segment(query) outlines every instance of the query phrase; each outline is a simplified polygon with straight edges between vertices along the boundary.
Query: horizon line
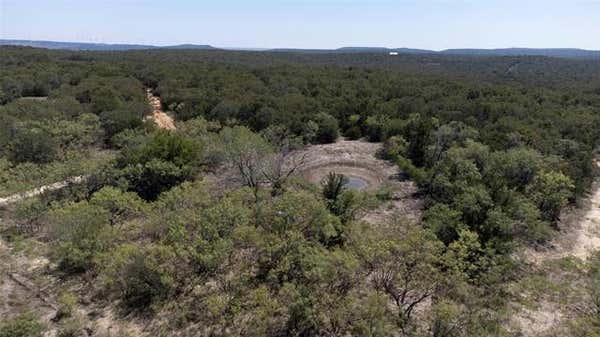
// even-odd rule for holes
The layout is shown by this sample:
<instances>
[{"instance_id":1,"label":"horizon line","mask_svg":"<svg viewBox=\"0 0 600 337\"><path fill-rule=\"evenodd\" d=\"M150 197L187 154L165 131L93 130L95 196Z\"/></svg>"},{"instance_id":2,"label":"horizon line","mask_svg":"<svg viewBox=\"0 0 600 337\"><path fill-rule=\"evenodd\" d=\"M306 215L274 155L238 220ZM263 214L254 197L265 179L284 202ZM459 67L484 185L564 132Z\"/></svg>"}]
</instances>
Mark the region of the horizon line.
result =
<instances>
[{"instance_id":1,"label":"horizon line","mask_svg":"<svg viewBox=\"0 0 600 337\"><path fill-rule=\"evenodd\" d=\"M391 47L378 45L374 46L368 45L344 45L336 47L330 47L326 48L318 47L288 47L284 46L272 47L259 47L253 46L249 47L237 46L220 46L217 44L192 42L176 43L153 43L131 42L105 42L83 41L67 41L61 40L39 39L5 38L0 36L0 40L5 41L39 42L62 43L87 44L112 46L117 45L131 45L163 48L186 45L203 46L209 46L217 49L230 50L249 50L262 51L278 49L301 50L313 50L320 51L335 50L345 48L366 48L397 49L409 49L436 52L441 52L449 50L492 50L515 49L544 50L578 50L592 52L600 52L600 49L589 49L578 47L526 47L520 46L498 47L489 48L483 47L456 47L441 49L420 48L403 46L401 47Z\"/></svg>"}]
</instances>

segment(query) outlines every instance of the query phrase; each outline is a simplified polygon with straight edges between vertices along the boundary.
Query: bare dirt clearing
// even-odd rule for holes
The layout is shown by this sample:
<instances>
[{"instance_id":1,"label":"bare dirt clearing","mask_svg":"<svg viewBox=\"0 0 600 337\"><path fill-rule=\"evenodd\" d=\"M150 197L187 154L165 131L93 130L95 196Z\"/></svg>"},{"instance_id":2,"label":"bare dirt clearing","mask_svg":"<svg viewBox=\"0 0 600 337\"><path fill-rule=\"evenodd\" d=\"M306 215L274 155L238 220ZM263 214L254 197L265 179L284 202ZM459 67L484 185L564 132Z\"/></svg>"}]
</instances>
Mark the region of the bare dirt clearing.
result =
<instances>
[{"instance_id":1,"label":"bare dirt clearing","mask_svg":"<svg viewBox=\"0 0 600 337\"><path fill-rule=\"evenodd\" d=\"M44 320L49 321L55 316L57 307L56 303L46 290L53 281L43 271L48 264L48 260L42 257L32 258L27 256L22 252L15 252L0 236L0 317L6 317L24 310L31 309L35 309L41 316Z\"/></svg>"},{"instance_id":2,"label":"bare dirt clearing","mask_svg":"<svg viewBox=\"0 0 600 337\"><path fill-rule=\"evenodd\" d=\"M174 119L162 110L160 99L156 96L153 95L151 90L147 88L146 92L147 98L152 109L152 115L146 117L146 119L151 119L157 124L159 128L170 130L176 129Z\"/></svg>"},{"instance_id":3,"label":"bare dirt clearing","mask_svg":"<svg viewBox=\"0 0 600 337\"><path fill-rule=\"evenodd\" d=\"M87 332L86 336L96 337L115 336L143 336L141 325L137 320L122 318L115 314L115 305L104 306L96 304L89 298L92 294L87 283L77 280L69 282L65 282L49 272L52 268L48 259L34 251L44 248L40 246L23 251L15 249L14 245L9 244L0 237L0 318L7 317L29 310L34 310L49 327L43 336L48 337L57 336L60 325L55 319L59 306L57 297L66 290L76 295L80 300L75 309L75 313Z\"/></svg>"},{"instance_id":4,"label":"bare dirt clearing","mask_svg":"<svg viewBox=\"0 0 600 337\"><path fill-rule=\"evenodd\" d=\"M561 230L551 242L548 248L541 250L536 250L530 249L525 252L525 256L528 261L538 264L547 260L558 259L571 256L582 259L586 259L593 252L600 249L600 180L598 180L593 184L590 196L582 202L582 206L576 209L570 211L562 217L559 227ZM595 163L597 169L600 169L600 161Z\"/></svg>"},{"instance_id":5,"label":"bare dirt clearing","mask_svg":"<svg viewBox=\"0 0 600 337\"><path fill-rule=\"evenodd\" d=\"M589 197L581 202L581 206L568 211L562 216L559 226L561 230L550 243L547 248L535 250L531 248L524 249L523 256L525 260L533 264L535 268L544 268L542 264L569 257L585 260L595 251L600 250L600 181L597 174L596 180L593 185ZM517 306L517 310L512 322L521 329L522 335L526 337L549 336L555 336L558 330L568 318L569 309L556 303L550 302L542 299L534 310ZM598 160L595 164L597 170L600 169L600 163Z\"/></svg>"},{"instance_id":6,"label":"bare dirt clearing","mask_svg":"<svg viewBox=\"0 0 600 337\"><path fill-rule=\"evenodd\" d=\"M398 216L402 216L414 221L420 218L422 206L422 202L414 196L417 190L414 183L403 178L397 166L392 162L380 159L375 156L381 148L381 143L372 143L361 141L354 141L342 140L335 143L311 146L306 149L295 154L295 157L304 157L304 164L298 173L312 183L319 184L331 172L342 174L361 181L366 184L364 189L369 192L374 192L381 188L389 188L392 198L373 210L364 215L363 220L373 224L389 221Z\"/></svg>"}]
</instances>

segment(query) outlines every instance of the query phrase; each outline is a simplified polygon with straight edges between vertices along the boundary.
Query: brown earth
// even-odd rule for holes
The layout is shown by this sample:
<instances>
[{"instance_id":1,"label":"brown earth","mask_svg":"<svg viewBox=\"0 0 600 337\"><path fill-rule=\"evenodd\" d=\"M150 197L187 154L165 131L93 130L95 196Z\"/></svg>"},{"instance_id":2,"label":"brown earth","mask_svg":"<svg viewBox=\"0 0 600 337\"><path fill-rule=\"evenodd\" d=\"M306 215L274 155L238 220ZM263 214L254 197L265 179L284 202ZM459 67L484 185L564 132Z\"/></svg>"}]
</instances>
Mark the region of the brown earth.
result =
<instances>
[{"instance_id":1,"label":"brown earth","mask_svg":"<svg viewBox=\"0 0 600 337\"><path fill-rule=\"evenodd\" d=\"M371 143L363 141L356 141L342 140L335 143L311 146L306 149L295 154L295 158L304 157L304 164L299 171L299 174L312 183L320 184L330 171L362 180L367 184L365 191L374 192L381 188L386 188L390 190L392 198L375 209L365 213L361 220L374 224L391 221L398 217L403 217L412 221L420 219L422 208L422 201L415 197L417 189L413 182L402 178L402 174L395 163L377 158L377 154L381 147L381 143Z\"/></svg>"},{"instance_id":2,"label":"brown earth","mask_svg":"<svg viewBox=\"0 0 600 337\"><path fill-rule=\"evenodd\" d=\"M532 264L534 268L542 267L545 262L571 257L585 260L595 251L600 250L600 179L596 178L590 195L576 208L566 211L561 218L559 225L560 231L546 247L536 249L528 248L522 253L524 260ZM569 310L559 304L542 300L534 310L518 306L512 323L518 327L524 337L554 336L567 320ZM600 162L595 162L596 170L600 170Z\"/></svg>"},{"instance_id":3,"label":"brown earth","mask_svg":"<svg viewBox=\"0 0 600 337\"><path fill-rule=\"evenodd\" d=\"M586 259L593 252L600 249L600 179L593 184L591 194L583 201L580 207L567 211L561 218L559 225L560 232L550 243L549 248L535 250L530 249L525 252L525 256L528 261L538 264L547 260L558 259L570 256L582 259ZM600 170L600 162L595 163L596 168Z\"/></svg>"},{"instance_id":4,"label":"brown earth","mask_svg":"<svg viewBox=\"0 0 600 337\"><path fill-rule=\"evenodd\" d=\"M146 93L148 101L152 109L152 115L146 117L146 119L152 119L157 125L160 128L168 130L176 130L174 119L169 115L162 110L162 106L159 97L153 95L151 90L147 88Z\"/></svg>"},{"instance_id":5,"label":"brown earth","mask_svg":"<svg viewBox=\"0 0 600 337\"><path fill-rule=\"evenodd\" d=\"M56 267L50 265L50 261L43 255L44 247L41 243L29 242L26 250L15 249L15 245L9 244L0 236L0 318L10 317L25 311L34 310L48 327L43 337L56 337L60 329L60 323L55 320L59 305L58 296L67 290L76 295L79 300L75 308L75 315L87 332L86 336L95 337L118 336L127 336L138 337L145 336L142 332L142 323L132 319L122 318L116 314L116 304L104 305L95 303L90 297L93 292L89 288L89 284L83 280L71 280L67 282L58 278L49 271Z\"/></svg>"}]
</instances>

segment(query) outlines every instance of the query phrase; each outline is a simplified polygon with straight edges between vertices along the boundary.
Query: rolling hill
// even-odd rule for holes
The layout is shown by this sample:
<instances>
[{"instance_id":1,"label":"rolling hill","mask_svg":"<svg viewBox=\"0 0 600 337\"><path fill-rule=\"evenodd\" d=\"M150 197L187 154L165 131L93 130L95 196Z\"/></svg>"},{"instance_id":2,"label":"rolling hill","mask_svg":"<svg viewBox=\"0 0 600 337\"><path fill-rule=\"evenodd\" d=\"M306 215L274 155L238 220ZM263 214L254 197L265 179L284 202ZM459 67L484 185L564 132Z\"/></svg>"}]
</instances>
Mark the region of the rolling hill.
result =
<instances>
[{"instance_id":1,"label":"rolling hill","mask_svg":"<svg viewBox=\"0 0 600 337\"><path fill-rule=\"evenodd\" d=\"M342 53L346 54L357 53L370 53L374 54L395 52L401 54L430 54L453 55L486 56L539 56L584 59L595 59L600 58L600 51L571 48L513 48L491 49L449 49L438 51L424 49L404 48L368 47L343 47L335 49L313 49L291 48L274 48L270 49L254 48L226 48L230 50L249 50L269 52L279 52L313 54L325 54ZM66 42L31 40L18 40L0 39L0 45L26 46L38 48L91 51L114 51L160 49L193 50L208 50L221 49L208 45L184 44L169 46L159 46L139 44L116 44L73 42Z\"/></svg>"}]
</instances>

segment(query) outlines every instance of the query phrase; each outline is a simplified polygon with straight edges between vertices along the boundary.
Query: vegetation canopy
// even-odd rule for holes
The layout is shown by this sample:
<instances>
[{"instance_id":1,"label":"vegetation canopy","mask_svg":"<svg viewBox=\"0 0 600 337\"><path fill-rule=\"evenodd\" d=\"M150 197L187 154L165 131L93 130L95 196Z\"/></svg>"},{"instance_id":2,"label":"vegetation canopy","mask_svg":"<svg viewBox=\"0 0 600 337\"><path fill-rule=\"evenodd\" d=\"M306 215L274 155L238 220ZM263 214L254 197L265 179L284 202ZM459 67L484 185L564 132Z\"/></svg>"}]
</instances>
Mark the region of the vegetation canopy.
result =
<instances>
[{"instance_id":1,"label":"vegetation canopy","mask_svg":"<svg viewBox=\"0 0 600 337\"><path fill-rule=\"evenodd\" d=\"M560 304L562 321L549 331L575 336L599 336L600 287L598 253L584 260L566 258L535 264L524 253L551 247L552 240L565 231L564 214L584 200L594 177L594 157L600 137L600 61L541 57L410 54L251 52L208 50L154 50L111 52L78 52L2 46L0 50L0 198L58 182L61 188L51 188L31 199L0 203L1 231L0 258L36 282L50 278L44 293L29 297L32 302L8 313L0 304L0 337L39 336L48 329L60 336L101 335L103 327L123 324L120 336L220 336L408 336L415 337L522 336L528 325L515 323L520 312L536 310L532 302ZM398 171L391 177L372 177L364 190L349 189L346 169L373 171L372 162ZM363 162L335 147L343 136L351 144L373 144L370 160ZM306 173L326 160L334 169L321 181L310 183ZM166 130L146 118L158 111L175 120L175 128ZM22 261L46 261L42 269ZM34 251L41 255L27 260Z\"/></svg>"}]
</instances>

